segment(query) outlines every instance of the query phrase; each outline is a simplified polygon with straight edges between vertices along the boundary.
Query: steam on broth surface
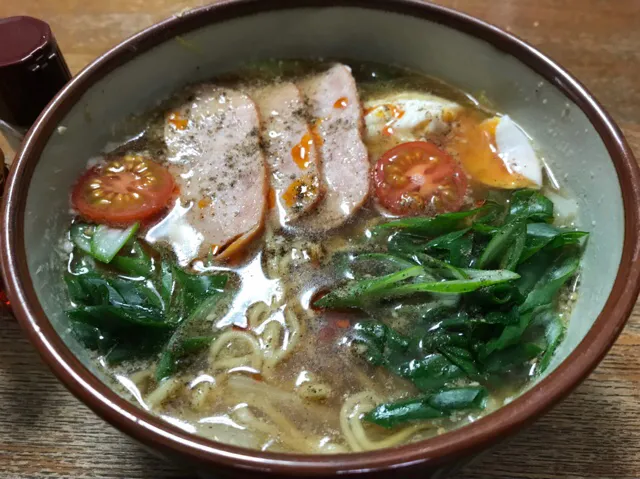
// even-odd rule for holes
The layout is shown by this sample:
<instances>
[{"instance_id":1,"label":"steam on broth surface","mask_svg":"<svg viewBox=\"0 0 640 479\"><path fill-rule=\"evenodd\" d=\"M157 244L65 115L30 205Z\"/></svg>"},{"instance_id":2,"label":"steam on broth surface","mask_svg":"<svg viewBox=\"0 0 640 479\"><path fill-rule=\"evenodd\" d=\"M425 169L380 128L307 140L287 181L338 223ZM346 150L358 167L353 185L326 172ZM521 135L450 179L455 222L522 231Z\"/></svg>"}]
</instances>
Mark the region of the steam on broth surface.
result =
<instances>
[{"instance_id":1,"label":"steam on broth surface","mask_svg":"<svg viewBox=\"0 0 640 479\"><path fill-rule=\"evenodd\" d=\"M277 61L254 65L175 94L156 110L131 122L142 126L130 140L103 154L78 181L70 198L77 213L68 237L74 245L64 277L69 289L70 328L112 378L117 391L174 425L218 441L261 450L319 454L366 451L421 440L465 424L500 407L546 367L563 336L565 320L575 294L584 235L572 227L576 211L554 211L553 198L566 196L538 157L528 137L513 120L444 83L407 70L371 64Z\"/></svg>"}]
</instances>

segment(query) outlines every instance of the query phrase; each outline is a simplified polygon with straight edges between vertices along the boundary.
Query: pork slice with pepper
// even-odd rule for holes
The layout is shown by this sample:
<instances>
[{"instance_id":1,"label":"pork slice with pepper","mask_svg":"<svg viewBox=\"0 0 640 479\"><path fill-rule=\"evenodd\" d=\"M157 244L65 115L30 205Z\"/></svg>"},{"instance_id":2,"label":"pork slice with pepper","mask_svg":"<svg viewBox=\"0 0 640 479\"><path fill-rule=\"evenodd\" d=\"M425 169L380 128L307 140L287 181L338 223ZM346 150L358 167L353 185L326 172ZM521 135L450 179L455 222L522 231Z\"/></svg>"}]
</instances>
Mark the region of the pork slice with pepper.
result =
<instances>
[{"instance_id":1,"label":"pork slice with pepper","mask_svg":"<svg viewBox=\"0 0 640 479\"><path fill-rule=\"evenodd\" d=\"M168 166L177 183L184 218L188 226L197 232L198 243L196 257L202 257L213 253L219 260L231 257L262 231L266 211L267 179L267 170L263 153L260 147L260 119L256 105L248 95L236 90L208 84L195 87L187 101L166 115L164 127L164 137L168 153Z\"/></svg>"},{"instance_id":2,"label":"pork slice with pepper","mask_svg":"<svg viewBox=\"0 0 640 479\"><path fill-rule=\"evenodd\" d=\"M321 158L323 177L327 186L326 193L315 214L305 219L305 225L310 229L318 232L329 230L342 225L363 205L369 195L369 168L368 153L362 139L363 121L363 114L355 81L349 68L342 64L335 64L327 70L304 79L298 83L306 102L309 114L313 119L313 127Z\"/></svg>"},{"instance_id":3,"label":"pork slice with pepper","mask_svg":"<svg viewBox=\"0 0 640 479\"><path fill-rule=\"evenodd\" d=\"M281 224L291 224L307 214L316 207L324 192L324 184L320 178L320 161L316 143L305 113L303 98L297 86L290 82L279 82L274 84L254 88L249 92L259 109L262 122L261 139L267 161L271 186L270 197L271 206L277 207L277 213Z\"/></svg>"}]
</instances>

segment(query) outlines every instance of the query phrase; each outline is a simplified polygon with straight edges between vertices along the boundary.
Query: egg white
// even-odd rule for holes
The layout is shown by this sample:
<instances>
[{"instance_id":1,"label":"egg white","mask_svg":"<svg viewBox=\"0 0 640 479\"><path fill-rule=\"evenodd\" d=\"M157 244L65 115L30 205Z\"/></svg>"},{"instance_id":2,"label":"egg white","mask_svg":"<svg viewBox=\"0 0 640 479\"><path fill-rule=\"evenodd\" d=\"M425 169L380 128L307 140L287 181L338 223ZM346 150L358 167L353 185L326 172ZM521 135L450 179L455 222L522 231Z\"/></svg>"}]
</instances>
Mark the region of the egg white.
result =
<instances>
[{"instance_id":1,"label":"egg white","mask_svg":"<svg viewBox=\"0 0 640 479\"><path fill-rule=\"evenodd\" d=\"M455 117L454 113L461 109L460 105L433 95L415 92L406 92L382 97L366 102L364 106L367 113L365 117L366 133L367 139L374 141L389 135L384 131L389 128L396 139L402 142L413 141L435 135L440 136L449 132ZM394 111L402 112L402 116L394 117Z\"/></svg>"},{"instance_id":2,"label":"egg white","mask_svg":"<svg viewBox=\"0 0 640 479\"><path fill-rule=\"evenodd\" d=\"M509 171L514 172L528 179L538 187L542 187L542 163L538 157L532 146L529 138L524 132L509 116L506 115L499 118L495 131L495 141L498 155Z\"/></svg>"}]
</instances>

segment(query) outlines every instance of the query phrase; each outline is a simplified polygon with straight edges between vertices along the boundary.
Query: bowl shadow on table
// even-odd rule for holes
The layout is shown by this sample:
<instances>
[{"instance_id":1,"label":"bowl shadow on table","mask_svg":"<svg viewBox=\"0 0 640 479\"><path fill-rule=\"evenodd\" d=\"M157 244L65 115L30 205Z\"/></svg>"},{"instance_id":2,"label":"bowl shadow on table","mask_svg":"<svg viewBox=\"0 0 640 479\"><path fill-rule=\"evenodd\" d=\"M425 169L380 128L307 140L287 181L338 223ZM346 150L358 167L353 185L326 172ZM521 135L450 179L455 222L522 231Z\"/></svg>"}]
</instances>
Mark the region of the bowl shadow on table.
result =
<instances>
[{"instance_id":1,"label":"bowl shadow on table","mask_svg":"<svg viewBox=\"0 0 640 479\"><path fill-rule=\"evenodd\" d=\"M141 448L133 447L129 439L119 434L87 410L84 405L70 398L63 386L54 379L23 336L17 324L5 314L0 314L0 438L0 452L35 449L43 451L34 467L40 474L47 472L62 473L64 477L81 477L88 473L93 477L117 477L167 479L193 477L190 473L161 462ZM624 396L608 390L607 377L597 371L593 377L553 411L514 438L509 439L462 470L455 479L518 478L549 477L562 478L611 477L612 471L617 471L615 478L635 477L627 451L619 445L640 443L640 431L635 438L630 438L626 421L629 414L639 414L632 407L637 401L626 401ZM16 462L16 472L22 472ZM622 430L627 437L620 437Z\"/></svg>"}]
</instances>

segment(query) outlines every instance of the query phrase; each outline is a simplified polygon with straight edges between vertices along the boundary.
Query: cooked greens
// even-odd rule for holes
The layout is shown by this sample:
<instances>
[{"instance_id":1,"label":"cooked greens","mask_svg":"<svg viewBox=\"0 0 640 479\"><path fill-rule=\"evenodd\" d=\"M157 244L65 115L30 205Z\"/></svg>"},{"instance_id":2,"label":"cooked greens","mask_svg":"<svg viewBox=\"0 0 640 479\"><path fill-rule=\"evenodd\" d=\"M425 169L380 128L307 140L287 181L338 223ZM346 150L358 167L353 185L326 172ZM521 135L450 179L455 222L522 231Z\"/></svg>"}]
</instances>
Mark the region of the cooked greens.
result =
<instances>
[{"instance_id":1,"label":"cooked greens","mask_svg":"<svg viewBox=\"0 0 640 479\"><path fill-rule=\"evenodd\" d=\"M553 226L553 203L537 190L517 190L504 205L493 201L475 209L428 218L408 218L381 224L376 227L370 243L371 252L351 256L351 280L339 285L314 303L318 307L332 309L360 309L372 317L354 325L352 336L353 348L371 365L380 366L410 381L422 392L421 396L381 405L366 415L364 419L384 427L391 427L410 421L447 416L456 409L482 409L487 389L502 384L515 372L533 368L538 374L546 369L564 334L564 327L557 305L560 289L577 275L582 252L582 243L587 233ZM396 331L391 325L394 312L409 320L410 326ZM369 264L368 272L382 271L386 274L355 274L364 260ZM407 307L411 307L417 314L405 314Z\"/></svg>"},{"instance_id":2,"label":"cooked greens","mask_svg":"<svg viewBox=\"0 0 640 479\"><path fill-rule=\"evenodd\" d=\"M130 359L160 357L155 373L158 381L174 374L182 361L208 345L213 338L209 335L193 335L193 325L205 318L219 300L225 289L229 277L225 274L189 274L156 253L149 254L147 247L131 237L135 231L101 230L102 226L73 225L70 234L76 248L69 269L64 278L74 307L67 312L72 333L87 347L100 353L109 365ZM96 255L93 246L97 238L102 245L100 251L109 253Z\"/></svg>"},{"instance_id":3,"label":"cooked greens","mask_svg":"<svg viewBox=\"0 0 640 479\"><path fill-rule=\"evenodd\" d=\"M365 415L365 419L382 427L390 428L409 421L442 418L457 410L469 409L482 407L487 394L486 389L482 387L464 387L447 389L419 398L404 400L379 406Z\"/></svg>"},{"instance_id":4,"label":"cooked greens","mask_svg":"<svg viewBox=\"0 0 640 479\"><path fill-rule=\"evenodd\" d=\"M70 234L71 241L81 250L89 254L98 260L104 263L110 263L121 249L133 238L139 227L139 223L135 223L127 228L123 229L114 228L104 225L91 225L76 223L71 227Z\"/></svg>"}]
</instances>

